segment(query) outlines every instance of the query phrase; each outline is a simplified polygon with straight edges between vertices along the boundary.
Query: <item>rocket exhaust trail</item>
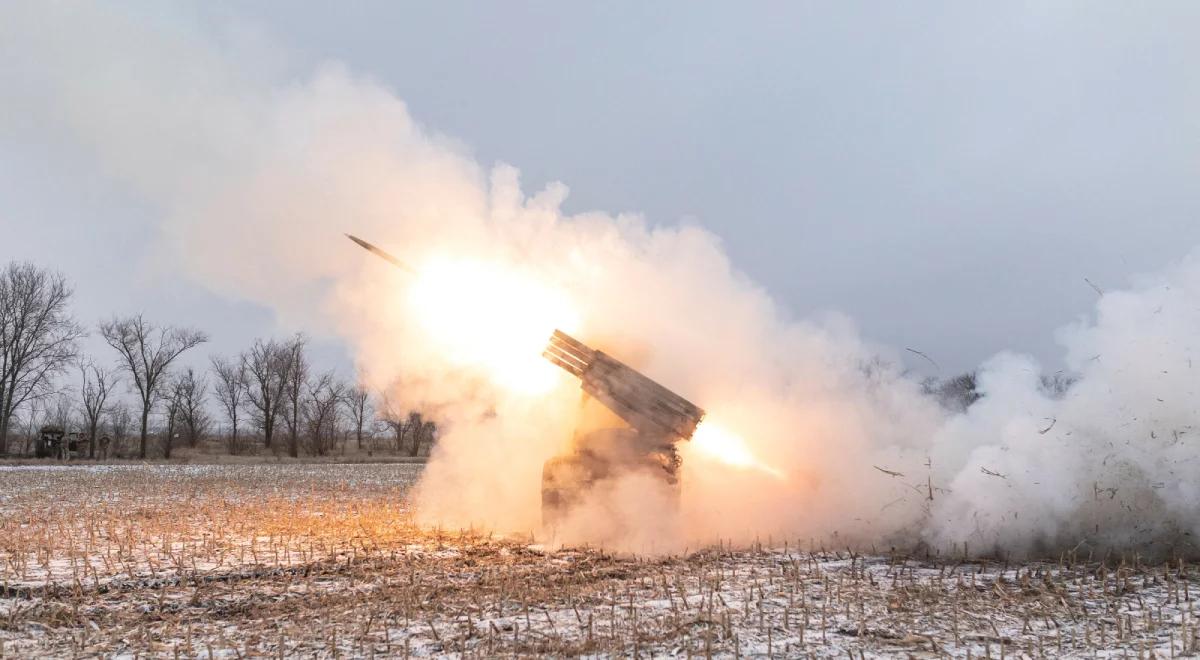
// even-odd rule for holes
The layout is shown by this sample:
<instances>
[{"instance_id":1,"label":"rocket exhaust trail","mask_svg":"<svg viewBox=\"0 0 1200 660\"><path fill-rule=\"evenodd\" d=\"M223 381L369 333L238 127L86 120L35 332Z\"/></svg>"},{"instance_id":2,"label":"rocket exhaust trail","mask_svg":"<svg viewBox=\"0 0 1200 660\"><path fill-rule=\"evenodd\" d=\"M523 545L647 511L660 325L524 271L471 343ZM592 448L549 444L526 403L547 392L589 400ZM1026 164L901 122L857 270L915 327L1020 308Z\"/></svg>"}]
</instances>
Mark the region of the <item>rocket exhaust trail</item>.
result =
<instances>
[{"instance_id":1,"label":"rocket exhaust trail","mask_svg":"<svg viewBox=\"0 0 1200 660\"><path fill-rule=\"evenodd\" d=\"M391 254L372 244L353 235L346 233L346 237L365 249L395 266L412 274L417 274L414 269Z\"/></svg>"}]
</instances>

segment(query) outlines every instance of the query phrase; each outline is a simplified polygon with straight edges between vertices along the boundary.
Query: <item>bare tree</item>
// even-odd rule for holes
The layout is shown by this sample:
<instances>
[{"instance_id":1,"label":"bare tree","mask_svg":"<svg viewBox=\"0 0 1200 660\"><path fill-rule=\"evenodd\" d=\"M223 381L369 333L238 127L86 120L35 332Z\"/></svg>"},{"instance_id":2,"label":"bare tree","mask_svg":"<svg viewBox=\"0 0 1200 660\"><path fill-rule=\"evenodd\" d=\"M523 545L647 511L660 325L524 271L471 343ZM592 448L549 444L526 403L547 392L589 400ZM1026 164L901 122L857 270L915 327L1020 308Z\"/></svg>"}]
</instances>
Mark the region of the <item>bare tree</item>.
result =
<instances>
[{"instance_id":1,"label":"bare tree","mask_svg":"<svg viewBox=\"0 0 1200 660\"><path fill-rule=\"evenodd\" d=\"M425 420L420 412L412 411L409 414L405 422L405 431L411 439L410 456L417 457L423 444L432 444L433 439L436 431L436 427L432 421Z\"/></svg>"},{"instance_id":2,"label":"bare tree","mask_svg":"<svg viewBox=\"0 0 1200 660\"><path fill-rule=\"evenodd\" d=\"M977 386L977 375L973 371L958 375L943 381L933 380L922 384L925 391L935 396L946 409L958 413L964 412L982 396L979 392Z\"/></svg>"},{"instance_id":3,"label":"bare tree","mask_svg":"<svg viewBox=\"0 0 1200 660\"><path fill-rule=\"evenodd\" d=\"M290 354L286 346L274 340L265 341L258 339L249 350L241 355L241 363L246 385L246 395L251 405L253 415L264 436L264 444L266 448L271 449L277 425L278 416L283 407L284 393L288 380L288 370L290 359Z\"/></svg>"},{"instance_id":4,"label":"bare tree","mask_svg":"<svg viewBox=\"0 0 1200 660\"><path fill-rule=\"evenodd\" d=\"M145 459L147 450L147 429L149 417L162 384L162 377L172 362L182 353L206 341L208 336L201 331L166 326L157 327L147 321L140 315L123 318L115 318L100 325L100 331L105 341L120 354L120 366L130 374L139 395L142 407L140 419L139 457Z\"/></svg>"},{"instance_id":5,"label":"bare tree","mask_svg":"<svg viewBox=\"0 0 1200 660\"><path fill-rule=\"evenodd\" d=\"M54 377L63 372L76 353L77 340L85 333L66 308L73 292L63 276L27 263L10 263L0 274L0 455L7 453L9 429L14 413L22 404L50 394Z\"/></svg>"},{"instance_id":6,"label":"bare tree","mask_svg":"<svg viewBox=\"0 0 1200 660\"><path fill-rule=\"evenodd\" d=\"M246 371L242 360L229 360L218 357L211 358L212 368L217 378L214 388L215 394L230 425L230 434L228 440L228 449L231 454L237 454L239 447L239 416L242 406L242 400L247 388Z\"/></svg>"},{"instance_id":7,"label":"bare tree","mask_svg":"<svg viewBox=\"0 0 1200 660\"><path fill-rule=\"evenodd\" d=\"M360 452L363 448L364 428L370 425L373 412L370 403L370 396L368 391L359 385L348 389L344 398L346 407L350 415L357 444L357 448Z\"/></svg>"},{"instance_id":8,"label":"bare tree","mask_svg":"<svg viewBox=\"0 0 1200 660\"><path fill-rule=\"evenodd\" d=\"M1060 371L1053 374L1040 376L1040 384L1042 391L1052 398L1061 399L1067 392L1078 380L1077 376Z\"/></svg>"},{"instance_id":9,"label":"bare tree","mask_svg":"<svg viewBox=\"0 0 1200 660\"><path fill-rule=\"evenodd\" d=\"M393 439L393 443L396 442L395 437L395 427L388 420L377 416L370 430L370 434L366 436L365 441L368 456L372 456L375 450L379 449L381 443L380 438L383 437L382 443L386 449L387 443L386 436L391 432Z\"/></svg>"},{"instance_id":10,"label":"bare tree","mask_svg":"<svg viewBox=\"0 0 1200 660\"><path fill-rule=\"evenodd\" d=\"M314 455L324 455L336 444L339 412L345 390L345 384L337 380L331 372L322 374L314 381L306 383L305 393L302 403L304 422L306 426L310 452Z\"/></svg>"},{"instance_id":11,"label":"bare tree","mask_svg":"<svg viewBox=\"0 0 1200 660\"><path fill-rule=\"evenodd\" d=\"M391 429L394 434L396 451L403 451L407 439L409 455L414 457L418 456L423 445L432 444L436 436L436 425L431 421L425 419L421 413L416 411L402 412L402 408L384 394L381 397L382 408L380 415L381 420L385 426Z\"/></svg>"},{"instance_id":12,"label":"bare tree","mask_svg":"<svg viewBox=\"0 0 1200 660\"><path fill-rule=\"evenodd\" d=\"M76 410L72 396L66 392L58 392L51 401L51 405L46 408L45 412L44 425L58 428L64 434L53 457L66 460L69 456L69 446L71 435L76 425Z\"/></svg>"},{"instance_id":13,"label":"bare tree","mask_svg":"<svg viewBox=\"0 0 1200 660\"><path fill-rule=\"evenodd\" d=\"M386 428L391 430L394 436L394 446L396 453L402 450L407 427L404 413L392 398L388 396L386 392L380 392L380 407L378 414L380 423Z\"/></svg>"},{"instance_id":14,"label":"bare tree","mask_svg":"<svg viewBox=\"0 0 1200 660\"><path fill-rule=\"evenodd\" d=\"M307 381L309 368L305 351L307 340L303 335L297 334L286 346L287 362L284 392L285 402L285 420L288 430L288 450L291 457L299 456L299 436L301 423L302 399Z\"/></svg>"},{"instance_id":15,"label":"bare tree","mask_svg":"<svg viewBox=\"0 0 1200 660\"><path fill-rule=\"evenodd\" d=\"M111 448L102 446L101 448L107 458L107 454L110 449L116 455L129 435L130 429L133 422L133 418L128 406L123 403L118 403L110 409L106 419L107 431L110 438Z\"/></svg>"},{"instance_id":16,"label":"bare tree","mask_svg":"<svg viewBox=\"0 0 1200 660\"><path fill-rule=\"evenodd\" d=\"M106 406L110 393L118 380L115 375L104 368L97 365L89 360L78 362L81 378L80 395L83 415L88 439L88 458L95 458L97 434Z\"/></svg>"},{"instance_id":17,"label":"bare tree","mask_svg":"<svg viewBox=\"0 0 1200 660\"><path fill-rule=\"evenodd\" d=\"M165 458L170 460L183 413L184 405L184 386L182 377L171 380L167 385L163 397L165 404L165 419L166 425L161 441L161 447Z\"/></svg>"},{"instance_id":18,"label":"bare tree","mask_svg":"<svg viewBox=\"0 0 1200 660\"><path fill-rule=\"evenodd\" d=\"M45 411L46 405L45 401L34 399L26 407L24 439L23 444L19 452L22 455L28 455L33 447L38 434L38 430L43 422L42 418ZM12 417L14 421L13 426L17 426L19 424L17 416Z\"/></svg>"},{"instance_id":19,"label":"bare tree","mask_svg":"<svg viewBox=\"0 0 1200 660\"><path fill-rule=\"evenodd\" d=\"M207 380L203 374L198 376L192 367L188 367L179 378L177 385L180 391L181 401L180 419L185 439L189 447L196 447L201 439L207 432L211 423L211 419L205 407L207 396Z\"/></svg>"}]
</instances>

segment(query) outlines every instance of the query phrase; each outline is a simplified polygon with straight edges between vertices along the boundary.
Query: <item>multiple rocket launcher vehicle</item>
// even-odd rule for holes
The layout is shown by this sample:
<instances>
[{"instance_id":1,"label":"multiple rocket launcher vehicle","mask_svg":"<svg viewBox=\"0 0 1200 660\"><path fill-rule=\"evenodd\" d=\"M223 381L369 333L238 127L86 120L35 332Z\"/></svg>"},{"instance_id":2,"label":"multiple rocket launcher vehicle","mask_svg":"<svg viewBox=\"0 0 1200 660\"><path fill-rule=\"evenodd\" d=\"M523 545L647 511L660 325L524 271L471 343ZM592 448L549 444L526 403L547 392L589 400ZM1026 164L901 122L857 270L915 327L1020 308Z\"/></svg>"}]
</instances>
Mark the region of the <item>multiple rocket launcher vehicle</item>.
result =
<instances>
[{"instance_id":1,"label":"multiple rocket launcher vehicle","mask_svg":"<svg viewBox=\"0 0 1200 660\"><path fill-rule=\"evenodd\" d=\"M629 366L559 330L555 329L542 356L580 380L585 408L595 402L624 422L624 426L577 429L570 452L553 457L544 464L541 489L543 523L553 525L564 520L575 506L586 500L591 492L605 483L633 473L641 473L660 480L677 493L680 461L676 448L679 443L690 439L705 414L702 409ZM410 272L416 272L394 256L363 240L348 234L349 239L397 267Z\"/></svg>"},{"instance_id":2,"label":"multiple rocket launcher vehicle","mask_svg":"<svg viewBox=\"0 0 1200 660\"><path fill-rule=\"evenodd\" d=\"M599 403L625 423L625 427L595 429L585 433L577 431L570 453L551 458L543 465L542 488L542 512L544 524L552 525L565 518L573 507L584 501L592 490L605 482L636 472L642 472L669 485L673 493L678 493L678 468L681 463L675 445L690 438L705 415L703 410L634 369L601 351L589 347L559 330L555 330L543 355L553 363L580 379L585 409L590 400Z\"/></svg>"}]
</instances>

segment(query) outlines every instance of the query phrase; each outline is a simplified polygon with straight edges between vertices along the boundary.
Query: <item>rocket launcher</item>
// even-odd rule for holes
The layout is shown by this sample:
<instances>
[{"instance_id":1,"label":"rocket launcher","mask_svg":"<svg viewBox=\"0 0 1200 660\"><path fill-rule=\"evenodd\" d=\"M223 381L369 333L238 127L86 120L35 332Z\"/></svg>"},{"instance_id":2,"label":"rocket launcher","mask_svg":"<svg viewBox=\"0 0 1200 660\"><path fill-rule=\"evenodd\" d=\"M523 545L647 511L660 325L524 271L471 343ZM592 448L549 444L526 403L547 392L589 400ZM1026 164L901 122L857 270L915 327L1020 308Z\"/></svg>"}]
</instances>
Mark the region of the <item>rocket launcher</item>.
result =
<instances>
[{"instance_id":1,"label":"rocket launcher","mask_svg":"<svg viewBox=\"0 0 1200 660\"><path fill-rule=\"evenodd\" d=\"M546 359L580 379L582 390L611 410L644 438L657 438L670 443L689 439L704 416L704 410L634 369L601 351L593 349L562 331L555 330L543 354Z\"/></svg>"}]
</instances>

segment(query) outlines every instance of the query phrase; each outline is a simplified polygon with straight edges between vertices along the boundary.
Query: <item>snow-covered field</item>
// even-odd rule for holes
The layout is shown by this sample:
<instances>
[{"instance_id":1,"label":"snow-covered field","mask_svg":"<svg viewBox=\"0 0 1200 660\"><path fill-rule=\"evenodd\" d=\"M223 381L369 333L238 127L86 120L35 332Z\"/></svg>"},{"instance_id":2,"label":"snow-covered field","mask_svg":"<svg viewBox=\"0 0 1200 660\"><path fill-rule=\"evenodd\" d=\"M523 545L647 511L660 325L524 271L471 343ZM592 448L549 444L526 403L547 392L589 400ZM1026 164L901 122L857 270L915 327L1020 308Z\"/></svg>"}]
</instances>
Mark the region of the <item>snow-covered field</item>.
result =
<instances>
[{"instance_id":1,"label":"snow-covered field","mask_svg":"<svg viewBox=\"0 0 1200 660\"><path fill-rule=\"evenodd\" d=\"M1066 555L1058 561L1017 565L873 556L791 546L706 549L682 558L618 558L593 550L549 550L521 539L417 529L406 508L406 494L422 468L415 465L285 465L26 467L0 470L0 656L246 657L297 654L309 657L409 655L843 656L1119 656L1150 652L1162 657L1194 653L1198 566L1180 563L1147 567L1131 557L1094 561Z\"/></svg>"}]
</instances>

